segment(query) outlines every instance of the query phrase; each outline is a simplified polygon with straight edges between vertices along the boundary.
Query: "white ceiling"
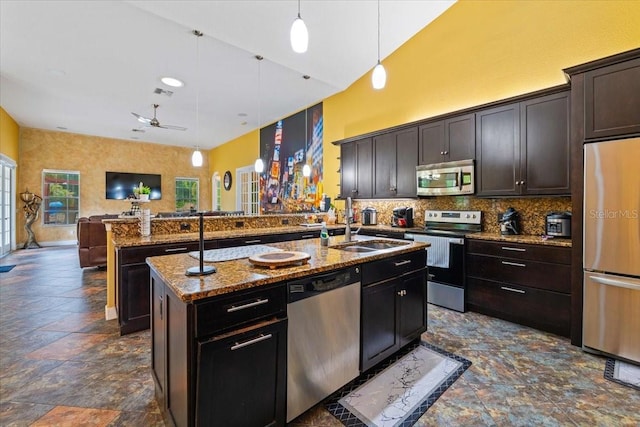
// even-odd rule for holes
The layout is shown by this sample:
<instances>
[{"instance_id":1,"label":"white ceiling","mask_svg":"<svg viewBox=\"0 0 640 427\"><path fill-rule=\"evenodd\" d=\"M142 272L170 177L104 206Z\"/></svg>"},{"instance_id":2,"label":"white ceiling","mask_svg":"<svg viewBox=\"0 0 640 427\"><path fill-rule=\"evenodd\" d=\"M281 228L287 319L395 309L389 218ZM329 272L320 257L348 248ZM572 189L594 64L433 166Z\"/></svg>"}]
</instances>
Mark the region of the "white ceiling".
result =
<instances>
[{"instance_id":1,"label":"white ceiling","mask_svg":"<svg viewBox=\"0 0 640 427\"><path fill-rule=\"evenodd\" d=\"M370 0L304 0L300 1L301 15L309 30L309 50L303 54L293 53L289 43L289 29L297 14L296 0L174 1L20 1L0 0L0 104L21 126L54 130L65 127L68 132L189 147L197 145L209 149L302 109L345 89L373 68L377 60L377 2ZM380 54L383 59L451 6L455 1L417 0L381 0L380 5ZM185 126L187 131L143 127L131 113L152 117L154 103L160 104L157 114L161 124ZM166 75L185 80L185 87L172 89L162 84L159 78ZM174 91L171 97L153 93L156 88ZM199 39L191 33L195 28L205 34ZM256 53L266 58L259 65Z\"/></svg>"}]
</instances>

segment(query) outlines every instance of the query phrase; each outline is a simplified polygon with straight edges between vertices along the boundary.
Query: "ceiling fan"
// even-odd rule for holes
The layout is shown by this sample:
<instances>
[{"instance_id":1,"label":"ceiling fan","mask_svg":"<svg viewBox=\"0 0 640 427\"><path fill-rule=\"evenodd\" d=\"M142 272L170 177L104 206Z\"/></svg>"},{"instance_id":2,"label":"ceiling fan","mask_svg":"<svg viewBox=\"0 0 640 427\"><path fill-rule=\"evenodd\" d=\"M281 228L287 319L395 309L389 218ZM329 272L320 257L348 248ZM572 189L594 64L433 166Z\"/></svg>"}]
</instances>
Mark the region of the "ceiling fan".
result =
<instances>
[{"instance_id":1,"label":"ceiling fan","mask_svg":"<svg viewBox=\"0 0 640 427\"><path fill-rule=\"evenodd\" d=\"M132 112L132 114L136 117L138 121L148 126L166 129L179 130L184 131L188 129L186 127L171 125L164 125L160 123L156 117L156 111L160 104L153 104L154 111L153 118L147 118L136 113Z\"/></svg>"}]
</instances>

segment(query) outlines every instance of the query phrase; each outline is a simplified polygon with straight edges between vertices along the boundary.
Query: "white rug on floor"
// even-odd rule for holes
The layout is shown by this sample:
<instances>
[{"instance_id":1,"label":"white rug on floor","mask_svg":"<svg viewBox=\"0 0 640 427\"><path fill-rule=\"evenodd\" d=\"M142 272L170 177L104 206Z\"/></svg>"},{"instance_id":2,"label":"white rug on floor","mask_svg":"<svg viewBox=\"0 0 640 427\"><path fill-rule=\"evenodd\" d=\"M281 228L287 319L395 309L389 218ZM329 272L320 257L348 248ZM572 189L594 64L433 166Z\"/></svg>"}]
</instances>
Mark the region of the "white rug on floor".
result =
<instances>
[{"instance_id":1,"label":"white rug on floor","mask_svg":"<svg viewBox=\"0 0 640 427\"><path fill-rule=\"evenodd\" d=\"M331 401L326 405L330 412L348 426L362 425L367 426L384 427L412 425L463 372L470 366L471 362L426 343L422 343L404 355L369 374L364 378L357 379L342 391L335 401Z\"/></svg>"},{"instance_id":2,"label":"white rug on floor","mask_svg":"<svg viewBox=\"0 0 640 427\"><path fill-rule=\"evenodd\" d=\"M208 262L219 262L251 257L252 256L264 253L276 251L282 251L282 249L277 248L265 245L251 245L247 246L242 246L225 248L208 250L203 251L203 261ZM189 252L189 255L199 260L199 251Z\"/></svg>"},{"instance_id":3,"label":"white rug on floor","mask_svg":"<svg viewBox=\"0 0 640 427\"><path fill-rule=\"evenodd\" d=\"M604 377L609 380L640 390L640 366L617 360L612 359L608 359L606 363Z\"/></svg>"}]
</instances>

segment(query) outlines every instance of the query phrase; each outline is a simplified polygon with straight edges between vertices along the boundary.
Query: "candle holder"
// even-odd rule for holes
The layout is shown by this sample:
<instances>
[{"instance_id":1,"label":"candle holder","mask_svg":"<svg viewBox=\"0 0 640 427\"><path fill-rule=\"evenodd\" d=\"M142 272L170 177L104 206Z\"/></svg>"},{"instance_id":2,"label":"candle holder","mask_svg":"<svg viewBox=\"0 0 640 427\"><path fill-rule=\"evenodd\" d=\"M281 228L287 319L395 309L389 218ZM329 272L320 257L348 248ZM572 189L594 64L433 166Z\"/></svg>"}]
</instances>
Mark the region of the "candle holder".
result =
<instances>
[{"instance_id":1,"label":"candle holder","mask_svg":"<svg viewBox=\"0 0 640 427\"><path fill-rule=\"evenodd\" d=\"M204 212L198 212L197 214L199 217L199 267L189 267L185 273L188 276L196 276L207 275L212 274L216 272L216 268L212 266L205 266L204 263L204 222Z\"/></svg>"}]
</instances>

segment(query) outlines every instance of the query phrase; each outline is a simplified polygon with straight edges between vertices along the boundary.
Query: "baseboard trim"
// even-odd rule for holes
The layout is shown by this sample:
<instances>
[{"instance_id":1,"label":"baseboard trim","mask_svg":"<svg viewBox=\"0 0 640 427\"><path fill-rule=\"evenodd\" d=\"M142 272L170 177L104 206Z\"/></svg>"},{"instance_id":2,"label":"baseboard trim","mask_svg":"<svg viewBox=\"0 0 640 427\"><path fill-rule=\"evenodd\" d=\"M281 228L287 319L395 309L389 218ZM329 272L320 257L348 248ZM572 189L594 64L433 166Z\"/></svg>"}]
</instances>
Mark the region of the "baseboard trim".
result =
<instances>
[{"instance_id":1,"label":"baseboard trim","mask_svg":"<svg viewBox=\"0 0 640 427\"><path fill-rule=\"evenodd\" d=\"M45 247L68 246L76 246L78 245L78 241L74 239L75 240L64 240L56 241L38 242L41 247ZM22 249L24 246L25 242L22 242L17 244L16 249Z\"/></svg>"},{"instance_id":2,"label":"baseboard trim","mask_svg":"<svg viewBox=\"0 0 640 427\"><path fill-rule=\"evenodd\" d=\"M117 319L117 312L116 307L110 307L105 305L105 320L112 320Z\"/></svg>"}]
</instances>

